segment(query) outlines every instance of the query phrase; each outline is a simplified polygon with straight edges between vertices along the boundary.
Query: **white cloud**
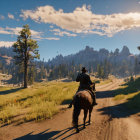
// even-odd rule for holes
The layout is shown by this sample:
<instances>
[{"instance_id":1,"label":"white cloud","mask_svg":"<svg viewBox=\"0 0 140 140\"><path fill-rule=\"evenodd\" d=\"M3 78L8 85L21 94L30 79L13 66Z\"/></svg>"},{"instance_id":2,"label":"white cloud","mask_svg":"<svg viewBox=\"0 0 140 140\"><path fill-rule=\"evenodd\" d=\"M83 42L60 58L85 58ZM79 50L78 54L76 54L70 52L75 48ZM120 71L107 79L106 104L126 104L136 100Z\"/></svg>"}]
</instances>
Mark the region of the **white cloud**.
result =
<instances>
[{"instance_id":1,"label":"white cloud","mask_svg":"<svg viewBox=\"0 0 140 140\"><path fill-rule=\"evenodd\" d=\"M11 47L15 42L4 41L0 41L0 47Z\"/></svg>"},{"instance_id":2,"label":"white cloud","mask_svg":"<svg viewBox=\"0 0 140 140\"><path fill-rule=\"evenodd\" d=\"M8 18L13 19L14 19L14 15L13 15L9 13L8 14Z\"/></svg>"},{"instance_id":3,"label":"white cloud","mask_svg":"<svg viewBox=\"0 0 140 140\"><path fill-rule=\"evenodd\" d=\"M22 29L22 27L11 28L9 27L4 28L0 27L0 34L8 34L15 35L19 35L19 33ZM31 30L31 33L34 38L40 37L42 33L43 32L34 31L36 30Z\"/></svg>"},{"instance_id":4,"label":"white cloud","mask_svg":"<svg viewBox=\"0 0 140 140\"><path fill-rule=\"evenodd\" d=\"M119 32L124 30L128 30L133 28L140 27L140 13L119 13L108 15L100 15L94 14L90 9L92 8L89 6L84 5L81 7L77 7L73 12L69 13L65 13L62 9L56 10L51 6L46 5L48 6L43 6L39 7L38 6L36 10L22 10L22 14L20 16L25 19L30 18L35 21L37 22L41 22L46 23L57 25L59 27L68 31L71 31L75 33L80 33L104 35L106 35L110 37Z\"/></svg>"},{"instance_id":5,"label":"white cloud","mask_svg":"<svg viewBox=\"0 0 140 140\"><path fill-rule=\"evenodd\" d=\"M76 34L72 34L66 31L62 31L59 29L53 29L49 31L54 32L54 35L62 36L66 35L67 36L73 37L78 36Z\"/></svg>"},{"instance_id":6,"label":"white cloud","mask_svg":"<svg viewBox=\"0 0 140 140\"><path fill-rule=\"evenodd\" d=\"M10 34L10 32L5 30L4 28L0 27L0 34Z\"/></svg>"},{"instance_id":7,"label":"white cloud","mask_svg":"<svg viewBox=\"0 0 140 140\"><path fill-rule=\"evenodd\" d=\"M37 36L39 37L34 38L39 41L44 39L49 40L60 40L60 38L54 37L43 37L39 36L41 37Z\"/></svg>"},{"instance_id":8,"label":"white cloud","mask_svg":"<svg viewBox=\"0 0 140 140\"><path fill-rule=\"evenodd\" d=\"M50 28L54 28L54 26L50 25Z\"/></svg>"},{"instance_id":9,"label":"white cloud","mask_svg":"<svg viewBox=\"0 0 140 140\"><path fill-rule=\"evenodd\" d=\"M4 28L0 27L0 34L4 34L15 35L19 35L19 33L22 29L22 27L11 28L9 27ZM47 39L48 40L60 40L60 38L52 37L41 37L43 36L43 32L39 32L34 30L30 30L33 38L37 40Z\"/></svg>"},{"instance_id":10,"label":"white cloud","mask_svg":"<svg viewBox=\"0 0 140 140\"><path fill-rule=\"evenodd\" d=\"M0 20L4 20L6 18L2 15L0 15Z\"/></svg>"},{"instance_id":11,"label":"white cloud","mask_svg":"<svg viewBox=\"0 0 140 140\"><path fill-rule=\"evenodd\" d=\"M53 40L60 40L60 38L52 37L47 37L42 39Z\"/></svg>"}]
</instances>

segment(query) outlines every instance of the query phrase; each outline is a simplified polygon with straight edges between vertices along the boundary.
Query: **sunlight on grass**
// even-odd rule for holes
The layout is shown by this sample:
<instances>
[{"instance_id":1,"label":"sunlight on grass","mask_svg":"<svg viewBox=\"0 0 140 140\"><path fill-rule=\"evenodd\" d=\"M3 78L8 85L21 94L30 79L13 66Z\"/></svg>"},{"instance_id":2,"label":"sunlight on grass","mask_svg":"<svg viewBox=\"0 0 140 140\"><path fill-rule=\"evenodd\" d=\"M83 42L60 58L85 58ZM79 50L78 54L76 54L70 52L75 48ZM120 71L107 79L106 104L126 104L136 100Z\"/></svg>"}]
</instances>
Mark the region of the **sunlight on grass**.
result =
<instances>
[{"instance_id":1,"label":"sunlight on grass","mask_svg":"<svg viewBox=\"0 0 140 140\"><path fill-rule=\"evenodd\" d=\"M7 122L9 125L11 122L12 118L16 116L19 112L18 107L17 107L13 105L11 106L7 106L3 108L4 109L0 111L0 122L3 123Z\"/></svg>"},{"instance_id":2,"label":"sunlight on grass","mask_svg":"<svg viewBox=\"0 0 140 140\"><path fill-rule=\"evenodd\" d=\"M26 121L34 120L36 121L43 120L47 118L51 118L52 116L58 112L58 110L55 104L56 103L50 102L42 102L42 103L38 105L38 104L31 106L31 108L29 112L30 113L27 113L24 119Z\"/></svg>"},{"instance_id":3,"label":"sunlight on grass","mask_svg":"<svg viewBox=\"0 0 140 140\"><path fill-rule=\"evenodd\" d=\"M33 120L37 121L47 119L45 118L50 118L59 111L60 107L59 106L63 104L69 104L72 99L78 88L79 83L75 82L64 82L50 81L52 82L48 82L36 83L30 87L26 89L19 88L1 87L0 88L0 122L3 123L11 123L13 119L15 120L19 120L19 119L18 115L22 121L29 121ZM111 81L109 80L104 80L105 84Z\"/></svg>"},{"instance_id":4,"label":"sunlight on grass","mask_svg":"<svg viewBox=\"0 0 140 140\"><path fill-rule=\"evenodd\" d=\"M105 79L107 80L102 80L100 81L100 85L104 85L109 83L112 82L112 79Z\"/></svg>"},{"instance_id":5,"label":"sunlight on grass","mask_svg":"<svg viewBox=\"0 0 140 140\"><path fill-rule=\"evenodd\" d=\"M138 92L133 96L129 97L128 100L129 100L126 105L128 108L133 110L134 109L139 109L140 111L140 92Z\"/></svg>"},{"instance_id":6,"label":"sunlight on grass","mask_svg":"<svg viewBox=\"0 0 140 140\"><path fill-rule=\"evenodd\" d=\"M138 79L135 79L135 81L131 82L128 81L125 85L121 86L123 87L115 91L117 95L114 97L114 99L115 101L119 101L124 102L127 107L132 110L136 109L140 109L140 85L139 87L140 83L140 78L136 78Z\"/></svg>"},{"instance_id":7,"label":"sunlight on grass","mask_svg":"<svg viewBox=\"0 0 140 140\"><path fill-rule=\"evenodd\" d=\"M121 100L125 98L125 95L121 94L116 96L115 95L114 100Z\"/></svg>"},{"instance_id":8,"label":"sunlight on grass","mask_svg":"<svg viewBox=\"0 0 140 140\"><path fill-rule=\"evenodd\" d=\"M123 100L124 99L125 100L130 99L137 95L138 94L140 93L138 92L133 92L135 93L131 93L127 95L123 94L116 95L114 98L114 100Z\"/></svg>"},{"instance_id":9,"label":"sunlight on grass","mask_svg":"<svg viewBox=\"0 0 140 140\"><path fill-rule=\"evenodd\" d=\"M78 86L78 83L74 82L45 82L41 83L35 83L32 87L25 89L17 89L4 87L0 87L0 122L3 123L10 123L16 115L20 115L24 113L24 115L22 115L22 119L26 120L24 121L37 120L35 121L42 120L47 118L51 118L54 114L58 112L58 106L62 104L65 100L71 100L73 96L77 90Z\"/></svg>"}]
</instances>

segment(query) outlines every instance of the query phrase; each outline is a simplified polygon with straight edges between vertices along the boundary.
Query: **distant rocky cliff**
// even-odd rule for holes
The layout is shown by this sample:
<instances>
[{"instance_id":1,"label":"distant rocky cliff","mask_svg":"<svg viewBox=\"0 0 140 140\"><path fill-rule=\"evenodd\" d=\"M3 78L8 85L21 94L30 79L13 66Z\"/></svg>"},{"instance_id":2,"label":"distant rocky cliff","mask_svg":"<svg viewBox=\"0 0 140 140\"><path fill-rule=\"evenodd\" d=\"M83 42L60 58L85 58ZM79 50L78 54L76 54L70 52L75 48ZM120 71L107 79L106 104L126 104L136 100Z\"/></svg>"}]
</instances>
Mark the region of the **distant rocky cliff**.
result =
<instances>
[{"instance_id":1,"label":"distant rocky cliff","mask_svg":"<svg viewBox=\"0 0 140 140\"><path fill-rule=\"evenodd\" d=\"M95 49L88 47L90 46L86 46L86 48L85 49L78 52L78 53L66 56L59 55L54 58L53 59L48 61L47 64L50 65L57 65L65 63L68 64L72 63L85 65L85 67L88 63L92 62L90 63L101 63L105 61L105 59L112 63L122 63L124 61L131 61L133 64L135 57L135 55L131 54L128 47L126 46L125 45L120 52L119 49L117 49L113 52L109 52L107 49L103 48L98 51L94 50Z\"/></svg>"},{"instance_id":2,"label":"distant rocky cliff","mask_svg":"<svg viewBox=\"0 0 140 140\"><path fill-rule=\"evenodd\" d=\"M14 55L14 53L12 49L12 48L1 47L0 50L0 62L3 63L9 64L12 60Z\"/></svg>"},{"instance_id":3,"label":"distant rocky cliff","mask_svg":"<svg viewBox=\"0 0 140 140\"><path fill-rule=\"evenodd\" d=\"M60 77L65 77L69 76L74 77L75 73L76 75L79 70L80 72L81 67L84 66L87 68L90 73L98 73L101 71L106 75L112 74L119 77L124 77L129 76L135 74L135 75L140 73L140 64L139 66L140 57L139 55L135 55L131 54L128 47L124 46L121 51L118 48L113 51L114 52L106 50L108 49L103 48L98 51L86 45L85 49L80 51L75 54L73 54L66 56L59 55L52 59L47 62L41 61L35 61L35 66L37 71L36 73L42 72L42 74L47 73L47 75L51 78L56 79ZM0 48L0 70L3 74L7 69L7 73L12 74L15 72L15 67L16 69L15 63L13 63L13 59L14 53L11 48ZM17 70L18 72L18 67Z\"/></svg>"}]
</instances>

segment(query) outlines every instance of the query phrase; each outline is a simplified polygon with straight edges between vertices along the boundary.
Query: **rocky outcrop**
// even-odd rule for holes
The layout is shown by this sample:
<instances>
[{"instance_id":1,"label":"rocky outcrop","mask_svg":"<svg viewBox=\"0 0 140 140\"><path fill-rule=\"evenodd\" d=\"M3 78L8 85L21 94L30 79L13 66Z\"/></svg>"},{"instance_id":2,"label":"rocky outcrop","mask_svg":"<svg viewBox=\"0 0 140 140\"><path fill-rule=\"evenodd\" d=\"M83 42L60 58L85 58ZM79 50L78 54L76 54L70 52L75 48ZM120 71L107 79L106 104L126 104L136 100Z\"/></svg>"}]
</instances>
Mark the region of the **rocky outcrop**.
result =
<instances>
[{"instance_id":1,"label":"rocky outcrop","mask_svg":"<svg viewBox=\"0 0 140 140\"><path fill-rule=\"evenodd\" d=\"M128 47L127 46L123 46L123 48L121 52L120 51L120 55L125 56L129 56L131 54Z\"/></svg>"},{"instance_id":2,"label":"rocky outcrop","mask_svg":"<svg viewBox=\"0 0 140 140\"><path fill-rule=\"evenodd\" d=\"M101 63L105 61L106 60L107 60L112 63L122 63L122 61L129 61L133 62L134 61L134 57L129 57L131 54L128 47L126 46L124 46L122 50L121 49L121 53L118 48L113 52L109 52L107 49L103 48L98 51L97 51L92 48L88 46L85 46L87 47L83 50L82 50L75 54L69 55L64 57L61 55L59 55L54 58L47 63L49 65L58 65L63 63L68 64L70 64L74 62L76 64L82 64L86 66L89 63Z\"/></svg>"}]
</instances>

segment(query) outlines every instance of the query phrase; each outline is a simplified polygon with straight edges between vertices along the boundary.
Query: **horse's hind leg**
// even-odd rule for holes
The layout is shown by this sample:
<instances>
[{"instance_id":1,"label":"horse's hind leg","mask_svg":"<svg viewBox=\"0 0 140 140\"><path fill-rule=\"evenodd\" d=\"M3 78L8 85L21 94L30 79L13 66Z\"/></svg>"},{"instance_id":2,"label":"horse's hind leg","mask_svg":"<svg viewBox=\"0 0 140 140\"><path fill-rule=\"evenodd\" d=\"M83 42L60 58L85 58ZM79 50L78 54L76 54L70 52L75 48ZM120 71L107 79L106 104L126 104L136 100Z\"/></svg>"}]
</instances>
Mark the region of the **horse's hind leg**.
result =
<instances>
[{"instance_id":1,"label":"horse's hind leg","mask_svg":"<svg viewBox=\"0 0 140 140\"><path fill-rule=\"evenodd\" d=\"M74 105L73 118L73 126L75 127L77 134L79 132L78 125L78 117L79 115L81 110L79 108L77 109Z\"/></svg>"},{"instance_id":2,"label":"horse's hind leg","mask_svg":"<svg viewBox=\"0 0 140 140\"><path fill-rule=\"evenodd\" d=\"M76 130L76 133L79 133L78 122L78 117L80 113L81 110L79 110L78 112L77 110L76 122L75 126Z\"/></svg>"},{"instance_id":3,"label":"horse's hind leg","mask_svg":"<svg viewBox=\"0 0 140 140\"><path fill-rule=\"evenodd\" d=\"M91 122L91 115L92 109L93 108L89 109L89 126Z\"/></svg>"},{"instance_id":4,"label":"horse's hind leg","mask_svg":"<svg viewBox=\"0 0 140 140\"><path fill-rule=\"evenodd\" d=\"M84 127L85 129L85 124L87 116L88 110L86 109L84 109L84 120L83 118L84 122Z\"/></svg>"}]
</instances>

